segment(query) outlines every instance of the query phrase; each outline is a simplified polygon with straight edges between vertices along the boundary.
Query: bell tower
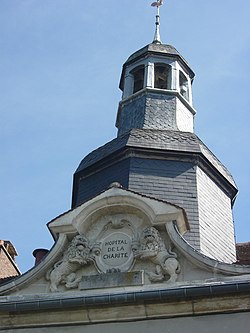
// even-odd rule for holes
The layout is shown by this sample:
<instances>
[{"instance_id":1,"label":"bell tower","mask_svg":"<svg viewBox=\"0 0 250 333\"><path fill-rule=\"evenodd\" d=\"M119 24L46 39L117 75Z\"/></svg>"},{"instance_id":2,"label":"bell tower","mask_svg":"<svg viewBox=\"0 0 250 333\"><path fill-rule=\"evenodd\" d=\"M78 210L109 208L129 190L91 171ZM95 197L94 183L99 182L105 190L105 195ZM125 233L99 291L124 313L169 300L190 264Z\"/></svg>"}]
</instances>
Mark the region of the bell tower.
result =
<instances>
[{"instance_id":1,"label":"bell tower","mask_svg":"<svg viewBox=\"0 0 250 333\"><path fill-rule=\"evenodd\" d=\"M161 201L165 201L183 208L186 213L190 228L189 232L185 236L185 240L195 249L208 256L221 261L231 263L236 261L236 253L232 209L237 193L237 188L233 178L226 168L194 133L194 117L196 113L192 100L192 84L195 74L182 56L173 46L161 43L159 28L159 11L162 1L158 1L151 4L157 7L156 24L156 29L153 42L132 54L124 64L120 81L120 88L122 92L122 97L118 107L116 122L118 133L117 137L89 154L81 162L74 175L72 208L94 197L107 189L114 181L129 190Z\"/></svg>"},{"instance_id":2,"label":"bell tower","mask_svg":"<svg viewBox=\"0 0 250 333\"><path fill-rule=\"evenodd\" d=\"M193 132L194 126L194 117L196 113L193 107L192 98L192 83L195 75L185 59L183 58L173 46L162 44L160 36L160 8L164 1L157 1L152 3L152 6L157 8L155 27L155 32L153 42L132 54L124 64L119 86L122 91L122 99L119 105L116 124L119 136L134 128L162 130L176 130L189 132Z\"/></svg>"},{"instance_id":3,"label":"bell tower","mask_svg":"<svg viewBox=\"0 0 250 333\"><path fill-rule=\"evenodd\" d=\"M120 88L123 92L121 101L119 106L116 124L119 136L133 128L167 130L176 130L189 132L193 132L195 111L192 104L192 84L194 77L194 73L184 59L173 46L153 42L131 55L123 66L122 74L120 82Z\"/></svg>"}]
</instances>

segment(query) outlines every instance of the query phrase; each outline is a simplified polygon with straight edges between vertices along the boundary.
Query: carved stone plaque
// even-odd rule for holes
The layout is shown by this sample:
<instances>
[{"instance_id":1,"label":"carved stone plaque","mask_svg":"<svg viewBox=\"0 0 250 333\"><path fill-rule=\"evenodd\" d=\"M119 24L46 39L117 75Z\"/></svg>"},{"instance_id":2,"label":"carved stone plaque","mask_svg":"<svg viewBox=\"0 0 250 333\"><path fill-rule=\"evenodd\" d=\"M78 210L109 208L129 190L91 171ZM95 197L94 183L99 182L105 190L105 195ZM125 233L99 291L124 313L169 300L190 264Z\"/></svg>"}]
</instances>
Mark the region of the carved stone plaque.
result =
<instances>
[{"instance_id":1,"label":"carved stone plaque","mask_svg":"<svg viewBox=\"0 0 250 333\"><path fill-rule=\"evenodd\" d=\"M143 285L144 281L144 274L143 270L138 272L118 272L103 274L87 276L83 276L81 281L79 284L79 289L82 290L95 289L111 287L115 287L120 286L118 287L134 286L138 286Z\"/></svg>"},{"instance_id":2,"label":"carved stone plaque","mask_svg":"<svg viewBox=\"0 0 250 333\"><path fill-rule=\"evenodd\" d=\"M130 235L124 232L120 231L114 231L104 237L101 241L100 250L100 254L96 258L96 263L99 269L105 272L109 270L116 269L120 271L127 271L131 265L134 259L131 247L132 245L132 239Z\"/></svg>"}]
</instances>

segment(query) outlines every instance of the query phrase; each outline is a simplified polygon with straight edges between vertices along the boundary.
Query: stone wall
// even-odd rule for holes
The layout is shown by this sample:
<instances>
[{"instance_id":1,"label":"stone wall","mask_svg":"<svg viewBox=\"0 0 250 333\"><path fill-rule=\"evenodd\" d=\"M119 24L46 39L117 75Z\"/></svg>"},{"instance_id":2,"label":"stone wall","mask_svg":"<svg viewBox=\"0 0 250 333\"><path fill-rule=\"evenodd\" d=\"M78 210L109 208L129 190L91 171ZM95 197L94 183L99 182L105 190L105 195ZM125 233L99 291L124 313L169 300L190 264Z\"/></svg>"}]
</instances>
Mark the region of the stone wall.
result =
<instances>
[{"instance_id":1,"label":"stone wall","mask_svg":"<svg viewBox=\"0 0 250 333\"><path fill-rule=\"evenodd\" d=\"M215 315L199 316L179 318L160 319L126 322L116 322L85 325L61 326L59 322L57 327L35 328L29 328L4 330L0 332L7 333L62 333L60 332L69 333L78 333L83 332L94 333L98 332L107 333L113 332L126 333L136 332L137 333L181 333L185 332L186 333L200 332L205 333L217 332L224 333L231 333L235 332L240 333L247 333L247 327L250 327L250 319L249 312L244 313L236 313Z\"/></svg>"}]
</instances>

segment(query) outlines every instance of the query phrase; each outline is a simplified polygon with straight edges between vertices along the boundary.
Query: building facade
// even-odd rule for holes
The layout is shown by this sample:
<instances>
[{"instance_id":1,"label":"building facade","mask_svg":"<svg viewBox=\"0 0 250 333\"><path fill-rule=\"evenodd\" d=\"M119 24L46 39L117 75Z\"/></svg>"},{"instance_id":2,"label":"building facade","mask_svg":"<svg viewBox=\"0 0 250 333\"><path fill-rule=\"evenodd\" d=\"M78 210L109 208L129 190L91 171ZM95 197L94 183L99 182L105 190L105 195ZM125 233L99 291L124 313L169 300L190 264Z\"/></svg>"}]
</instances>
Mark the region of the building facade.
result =
<instances>
[{"instance_id":1,"label":"building facade","mask_svg":"<svg viewBox=\"0 0 250 333\"><path fill-rule=\"evenodd\" d=\"M35 255L46 254L42 261L39 257L34 268L17 278L0 286L0 329L4 332L96 332L100 330L111 332L117 330L121 333L133 331L140 333L154 332L191 332L196 331L245 332L250 323L250 266L237 263L232 210L237 190L236 185L230 173L197 136L194 132L194 118L196 113L192 101L192 85L194 73L186 61L173 46L161 44L156 25L156 34L153 42L131 55L123 66L120 85L123 95L118 107L116 124L118 131L117 137L91 153L82 160L74 175L72 209L47 223L56 243L48 253L43 249L35 251Z\"/></svg>"}]
</instances>

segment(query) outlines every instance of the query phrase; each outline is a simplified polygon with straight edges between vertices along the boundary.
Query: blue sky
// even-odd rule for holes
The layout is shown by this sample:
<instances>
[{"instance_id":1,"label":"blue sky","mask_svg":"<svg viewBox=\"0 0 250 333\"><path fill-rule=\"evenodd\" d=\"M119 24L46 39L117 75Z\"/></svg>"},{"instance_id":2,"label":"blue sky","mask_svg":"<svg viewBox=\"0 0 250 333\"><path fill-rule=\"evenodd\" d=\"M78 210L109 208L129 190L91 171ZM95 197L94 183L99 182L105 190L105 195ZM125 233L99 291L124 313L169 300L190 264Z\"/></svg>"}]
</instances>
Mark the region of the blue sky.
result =
<instances>
[{"instance_id":1,"label":"blue sky","mask_svg":"<svg viewBox=\"0 0 250 333\"><path fill-rule=\"evenodd\" d=\"M34 260L31 253L37 247L51 248L53 241L46 227L47 222L71 207L72 176L81 159L92 150L102 145L116 136L115 121L118 103L121 97L118 87L122 65L131 53L152 41L154 30L155 10L150 6L151 0L97 0L93 1L79 0L0 0L0 146L1 150L0 177L0 192L1 226L0 239L11 240L19 253L17 260L22 272L32 267ZM195 132L232 173L239 187L239 194L234 207L235 228L238 242L250 241L249 187L250 181L249 127L250 123L250 82L249 78L250 40L249 18L250 4L247 0L210 0L170 0L165 2L161 12L161 36L164 43L174 45L188 62L197 75L193 86L194 104L197 111Z\"/></svg>"}]
</instances>

